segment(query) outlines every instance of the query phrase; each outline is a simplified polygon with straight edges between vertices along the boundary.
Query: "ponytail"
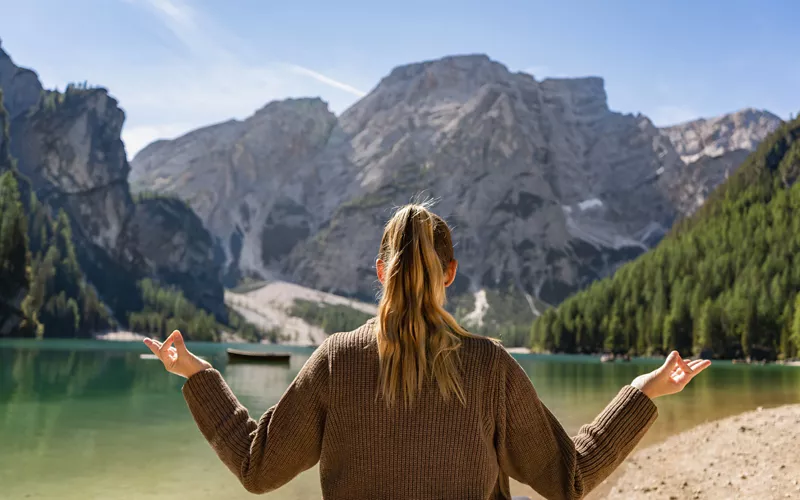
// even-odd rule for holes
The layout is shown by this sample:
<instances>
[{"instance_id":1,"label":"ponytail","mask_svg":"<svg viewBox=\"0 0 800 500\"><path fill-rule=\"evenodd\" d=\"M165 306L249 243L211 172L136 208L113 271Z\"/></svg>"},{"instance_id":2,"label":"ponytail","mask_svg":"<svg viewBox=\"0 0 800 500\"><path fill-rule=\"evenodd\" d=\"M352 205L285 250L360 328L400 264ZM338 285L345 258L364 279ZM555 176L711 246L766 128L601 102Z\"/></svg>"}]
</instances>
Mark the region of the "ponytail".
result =
<instances>
[{"instance_id":1,"label":"ponytail","mask_svg":"<svg viewBox=\"0 0 800 500\"><path fill-rule=\"evenodd\" d=\"M388 222L382 239L379 258L384 262L383 290L378 309L378 324L377 341L380 360L380 393L389 405L393 405L401 392L405 406L412 405L427 377L432 375L446 401L454 395L462 404L466 403L460 372L460 361L458 350L464 337L471 337L444 308L446 271L454 259L450 231L444 220L432 213L424 205L412 204L399 209Z\"/></svg>"}]
</instances>

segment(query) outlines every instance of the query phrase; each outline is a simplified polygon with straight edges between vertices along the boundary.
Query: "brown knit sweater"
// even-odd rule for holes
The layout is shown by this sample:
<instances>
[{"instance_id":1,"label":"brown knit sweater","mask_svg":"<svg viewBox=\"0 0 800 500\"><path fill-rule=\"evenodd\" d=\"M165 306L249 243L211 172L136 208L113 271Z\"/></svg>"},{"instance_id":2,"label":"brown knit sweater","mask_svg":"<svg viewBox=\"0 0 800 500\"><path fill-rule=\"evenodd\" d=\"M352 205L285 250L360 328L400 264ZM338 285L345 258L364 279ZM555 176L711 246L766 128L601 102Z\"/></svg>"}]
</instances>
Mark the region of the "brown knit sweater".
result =
<instances>
[{"instance_id":1,"label":"brown knit sweater","mask_svg":"<svg viewBox=\"0 0 800 500\"><path fill-rule=\"evenodd\" d=\"M189 378L182 391L199 429L223 461L249 492L272 491L319 462L323 497L328 500L381 499L426 500L440 499L477 500L506 498L501 491L508 491L508 475L532 487L546 498L581 498L603 480L624 460L656 418L657 408L644 393L626 385L592 424L582 427L576 437L570 438L550 411L543 405L522 367L500 346L485 338L465 339L461 351L466 408L455 399L445 403L431 380L410 410L400 404L392 410L376 397L378 386L378 355L372 320L356 331L332 335L315 351L277 404L256 421L250 418L247 409L240 404L217 370L208 369Z\"/></svg>"}]
</instances>

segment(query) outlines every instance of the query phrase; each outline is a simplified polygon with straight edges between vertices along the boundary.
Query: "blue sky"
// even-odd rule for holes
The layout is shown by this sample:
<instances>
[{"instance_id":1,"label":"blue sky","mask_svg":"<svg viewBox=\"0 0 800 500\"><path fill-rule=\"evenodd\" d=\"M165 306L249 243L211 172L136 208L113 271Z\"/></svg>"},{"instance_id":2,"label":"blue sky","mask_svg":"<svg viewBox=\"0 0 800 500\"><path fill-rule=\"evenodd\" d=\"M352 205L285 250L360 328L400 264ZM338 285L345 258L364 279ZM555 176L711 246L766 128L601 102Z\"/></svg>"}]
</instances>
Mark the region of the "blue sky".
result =
<instances>
[{"instance_id":1,"label":"blue sky","mask_svg":"<svg viewBox=\"0 0 800 500\"><path fill-rule=\"evenodd\" d=\"M322 96L338 114L375 86L394 66L453 54L484 53L514 70L529 71L536 77L597 75L605 78L611 109L648 115L659 126L748 107L765 108L785 118L800 111L800 24L800 1L675 0L671 1L540 1L484 0L387 2L338 0L0 0L0 39L17 64L36 69L46 86L63 89L67 82L83 81L107 87L128 114L123 136L130 156L153 139L175 136L202 125L247 116L270 100L295 96Z\"/></svg>"}]
</instances>

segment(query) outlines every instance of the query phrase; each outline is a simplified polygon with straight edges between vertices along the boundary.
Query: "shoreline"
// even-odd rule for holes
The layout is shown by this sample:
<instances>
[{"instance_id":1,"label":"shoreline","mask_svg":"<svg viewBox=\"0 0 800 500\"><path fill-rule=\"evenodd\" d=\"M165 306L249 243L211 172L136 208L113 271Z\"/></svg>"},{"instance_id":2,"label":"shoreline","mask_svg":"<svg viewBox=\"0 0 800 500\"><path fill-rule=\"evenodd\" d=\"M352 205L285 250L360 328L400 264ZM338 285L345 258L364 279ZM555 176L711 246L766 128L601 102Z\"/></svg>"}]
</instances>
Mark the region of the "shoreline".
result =
<instances>
[{"instance_id":1,"label":"shoreline","mask_svg":"<svg viewBox=\"0 0 800 500\"><path fill-rule=\"evenodd\" d=\"M115 342L139 342L148 336L130 331L111 331L113 332L96 333L92 338L96 340ZM769 361L749 361L738 359L714 359L714 361L746 365L773 365L793 367L800 367L800 359ZM237 335L224 331L221 336L221 343L260 344L256 342L249 342ZM523 354L551 355L560 353L542 352L536 352L526 347L504 347L510 354ZM316 344L292 341L269 345L280 345L315 348ZM663 361L664 357L654 356L636 356L631 360L642 360ZM594 358L600 358L604 355L600 353L586 354L570 354L570 355ZM624 360L613 360L608 363L613 364Z\"/></svg>"},{"instance_id":2,"label":"shoreline","mask_svg":"<svg viewBox=\"0 0 800 500\"><path fill-rule=\"evenodd\" d=\"M620 473L608 494L601 497L612 500L631 499L684 498L718 500L733 498L800 498L800 456L797 452L796 443L800 442L800 404L790 404L768 409L760 408L737 415L705 423L670 437L660 443L634 452L620 468Z\"/></svg>"},{"instance_id":3,"label":"shoreline","mask_svg":"<svg viewBox=\"0 0 800 500\"><path fill-rule=\"evenodd\" d=\"M141 341L147 337L144 335L129 331L113 331L100 334L96 334L92 337L96 340L111 341L128 342Z\"/></svg>"}]
</instances>

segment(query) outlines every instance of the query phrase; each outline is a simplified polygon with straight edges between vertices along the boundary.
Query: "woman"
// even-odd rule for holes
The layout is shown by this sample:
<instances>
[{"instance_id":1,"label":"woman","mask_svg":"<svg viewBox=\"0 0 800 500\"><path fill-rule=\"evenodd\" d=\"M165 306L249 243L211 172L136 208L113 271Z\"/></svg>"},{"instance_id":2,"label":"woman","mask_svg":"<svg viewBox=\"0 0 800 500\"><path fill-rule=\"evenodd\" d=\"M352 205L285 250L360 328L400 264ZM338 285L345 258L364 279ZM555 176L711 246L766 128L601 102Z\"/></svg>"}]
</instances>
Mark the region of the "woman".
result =
<instances>
[{"instance_id":1,"label":"woman","mask_svg":"<svg viewBox=\"0 0 800 500\"><path fill-rule=\"evenodd\" d=\"M251 493L271 492L319 461L324 499L509 499L509 476L529 485L547 498L581 498L608 476L632 450L656 418L657 410L651 399L679 391L711 362L700 360L687 363L672 351L663 366L625 386L593 423L584 427L572 439L540 400L523 368L494 340L469 334L444 308L446 287L454 281L457 265L447 223L420 204L399 208L385 227L376 267L382 290L377 316L355 331L331 335L311 356L280 400L257 421L252 420L215 369L188 351L180 332L173 332L164 343L149 339L144 342L162 360L168 371L188 378L182 391L199 429L223 461Z\"/></svg>"}]
</instances>

